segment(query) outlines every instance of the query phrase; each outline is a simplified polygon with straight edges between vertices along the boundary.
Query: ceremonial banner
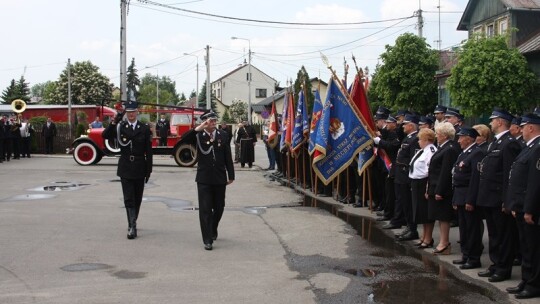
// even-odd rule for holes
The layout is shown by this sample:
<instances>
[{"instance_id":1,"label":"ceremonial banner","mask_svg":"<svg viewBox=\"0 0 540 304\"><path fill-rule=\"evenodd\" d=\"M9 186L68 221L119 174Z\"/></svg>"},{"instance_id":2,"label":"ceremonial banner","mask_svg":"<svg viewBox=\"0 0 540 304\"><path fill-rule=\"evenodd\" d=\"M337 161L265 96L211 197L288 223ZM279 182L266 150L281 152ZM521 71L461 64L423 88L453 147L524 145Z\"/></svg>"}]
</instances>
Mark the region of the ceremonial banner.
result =
<instances>
[{"instance_id":1,"label":"ceremonial banner","mask_svg":"<svg viewBox=\"0 0 540 304\"><path fill-rule=\"evenodd\" d=\"M299 101L298 99L296 114L294 122L294 127L292 135L292 152L296 154L296 153L301 147L309 133L309 128L307 112L306 103L304 93L302 89L299 94Z\"/></svg>"},{"instance_id":2,"label":"ceremonial banner","mask_svg":"<svg viewBox=\"0 0 540 304\"><path fill-rule=\"evenodd\" d=\"M277 146L278 142L278 134L279 128L276 109L275 105L275 101L273 101L272 104L272 109L270 115L270 122L268 138L268 143L269 147L273 149Z\"/></svg>"},{"instance_id":3,"label":"ceremonial banner","mask_svg":"<svg viewBox=\"0 0 540 304\"><path fill-rule=\"evenodd\" d=\"M286 130L285 130L283 135L281 136L285 136L285 145L290 148L292 144L292 136L294 125L295 114L294 109L294 96L292 93L288 93L289 96L287 112L287 117L285 120L286 126Z\"/></svg>"},{"instance_id":4,"label":"ceremonial banner","mask_svg":"<svg viewBox=\"0 0 540 304\"><path fill-rule=\"evenodd\" d=\"M280 141L280 151L282 151L285 147L286 149L286 140L285 142L286 136L287 126L288 112L289 104L288 106L289 100L289 95L287 91L284 96L284 100L282 112L282 116L281 125L282 135Z\"/></svg>"},{"instance_id":5,"label":"ceremonial banner","mask_svg":"<svg viewBox=\"0 0 540 304\"><path fill-rule=\"evenodd\" d=\"M339 173L346 169L358 154L372 143L372 137L364 123L360 113L357 110L356 106L349 103L350 96L340 88L338 83L332 78L329 83L327 96L317 130L315 141L315 149L314 154L313 167L317 175L325 185L329 184Z\"/></svg>"},{"instance_id":6,"label":"ceremonial banner","mask_svg":"<svg viewBox=\"0 0 540 304\"><path fill-rule=\"evenodd\" d=\"M321 99L320 94L318 90L317 89L314 93L315 100L314 98L314 100L313 109L310 126L309 142L308 151L310 155L312 155L314 151L315 147L315 136L316 138L318 124L322 113L323 105Z\"/></svg>"},{"instance_id":7,"label":"ceremonial banner","mask_svg":"<svg viewBox=\"0 0 540 304\"><path fill-rule=\"evenodd\" d=\"M363 117L367 128L369 128L370 133L375 134L376 127L371 110L368 103L367 98L365 91L364 86L359 75L356 75L351 91L351 98ZM373 143L359 154L358 165L358 170L360 176L363 172L375 159L375 150Z\"/></svg>"}]
</instances>

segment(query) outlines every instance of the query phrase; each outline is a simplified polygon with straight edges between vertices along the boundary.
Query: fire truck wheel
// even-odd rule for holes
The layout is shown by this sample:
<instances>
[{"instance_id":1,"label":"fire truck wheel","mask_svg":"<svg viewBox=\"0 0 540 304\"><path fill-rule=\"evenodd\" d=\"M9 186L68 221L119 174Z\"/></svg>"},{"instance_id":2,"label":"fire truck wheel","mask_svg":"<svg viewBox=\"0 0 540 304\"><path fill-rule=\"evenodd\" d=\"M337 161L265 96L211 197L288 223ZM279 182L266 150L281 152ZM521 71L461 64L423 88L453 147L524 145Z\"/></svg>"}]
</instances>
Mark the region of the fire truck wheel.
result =
<instances>
[{"instance_id":1,"label":"fire truck wheel","mask_svg":"<svg viewBox=\"0 0 540 304\"><path fill-rule=\"evenodd\" d=\"M186 144L182 144L174 150L174 158L177 164L182 167L190 167L194 166L197 162L197 150L195 146L194 145Z\"/></svg>"},{"instance_id":2,"label":"fire truck wheel","mask_svg":"<svg viewBox=\"0 0 540 304\"><path fill-rule=\"evenodd\" d=\"M77 145L73 153L74 160L80 165L84 166L94 164L98 156L97 150L93 144L86 142L82 142Z\"/></svg>"}]
</instances>

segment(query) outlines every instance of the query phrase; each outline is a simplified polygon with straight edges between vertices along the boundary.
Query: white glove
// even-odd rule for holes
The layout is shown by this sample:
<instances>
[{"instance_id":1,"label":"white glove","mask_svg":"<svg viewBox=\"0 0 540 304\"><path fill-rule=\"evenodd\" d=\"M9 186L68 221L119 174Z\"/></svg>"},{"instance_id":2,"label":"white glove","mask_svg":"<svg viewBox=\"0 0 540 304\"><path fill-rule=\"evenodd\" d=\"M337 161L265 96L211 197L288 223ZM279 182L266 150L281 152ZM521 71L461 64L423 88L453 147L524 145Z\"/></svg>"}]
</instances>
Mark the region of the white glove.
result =
<instances>
[{"instance_id":1,"label":"white glove","mask_svg":"<svg viewBox=\"0 0 540 304\"><path fill-rule=\"evenodd\" d=\"M379 138L381 137L376 137L372 140L374 140L374 143L378 145L381 139Z\"/></svg>"}]
</instances>

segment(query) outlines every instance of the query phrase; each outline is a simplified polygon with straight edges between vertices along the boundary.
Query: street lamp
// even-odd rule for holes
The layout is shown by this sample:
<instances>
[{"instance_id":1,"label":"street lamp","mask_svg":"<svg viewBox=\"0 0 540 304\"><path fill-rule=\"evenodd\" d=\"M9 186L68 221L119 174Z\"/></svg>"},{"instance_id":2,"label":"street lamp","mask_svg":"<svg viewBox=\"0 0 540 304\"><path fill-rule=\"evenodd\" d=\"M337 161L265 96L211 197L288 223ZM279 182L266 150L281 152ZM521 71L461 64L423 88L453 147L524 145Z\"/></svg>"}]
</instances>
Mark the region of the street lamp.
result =
<instances>
[{"instance_id":1,"label":"street lamp","mask_svg":"<svg viewBox=\"0 0 540 304\"><path fill-rule=\"evenodd\" d=\"M195 89L196 97L196 103L198 106L198 99L199 81L199 69L198 56L193 54L185 53L183 54L187 56L192 56L196 57L197 61L196 68L197 78L196 79L196 91Z\"/></svg>"},{"instance_id":2,"label":"street lamp","mask_svg":"<svg viewBox=\"0 0 540 304\"><path fill-rule=\"evenodd\" d=\"M251 77L252 79L251 70L251 54L250 39L243 38L237 37L231 37L231 39L236 40L243 40L248 41L248 122L251 126L252 123L251 110Z\"/></svg>"}]
</instances>

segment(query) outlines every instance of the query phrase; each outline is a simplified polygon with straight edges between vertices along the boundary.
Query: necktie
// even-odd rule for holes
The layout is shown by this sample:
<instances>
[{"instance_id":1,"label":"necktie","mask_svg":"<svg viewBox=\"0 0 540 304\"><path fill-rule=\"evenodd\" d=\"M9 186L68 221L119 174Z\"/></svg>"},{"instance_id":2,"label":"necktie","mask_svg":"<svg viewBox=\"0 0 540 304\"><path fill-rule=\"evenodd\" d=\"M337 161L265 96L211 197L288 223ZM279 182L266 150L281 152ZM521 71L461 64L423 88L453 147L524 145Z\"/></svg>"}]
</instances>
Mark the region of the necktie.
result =
<instances>
[{"instance_id":1,"label":"necktie","mask_svg":"<svg viewBox=\"0 0 540 304\"><path fill-rule=\"evenodd\" d=\"M135 130L135 124L133 124L135 123L131 124L132 130Z\"/></svg>"}]
</instances>

